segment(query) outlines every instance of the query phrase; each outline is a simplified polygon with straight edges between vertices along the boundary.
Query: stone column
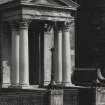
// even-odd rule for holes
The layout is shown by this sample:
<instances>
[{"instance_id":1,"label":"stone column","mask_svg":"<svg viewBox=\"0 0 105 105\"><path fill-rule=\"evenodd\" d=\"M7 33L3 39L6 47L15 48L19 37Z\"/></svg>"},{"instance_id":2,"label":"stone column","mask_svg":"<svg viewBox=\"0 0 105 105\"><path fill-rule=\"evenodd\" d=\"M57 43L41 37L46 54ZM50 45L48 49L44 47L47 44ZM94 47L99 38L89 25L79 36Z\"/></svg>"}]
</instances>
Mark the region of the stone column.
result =
<instances>
[{"instance_id":1,"label":"stone column","mask_svg":"<svg viewBox=\"0 0 105 105\"><path fill-rule=\"evenodd\" d=\"M57 84L63 83L62 82L62 30L60 26L58 24L57 28L56 26L54 32L55 30L54 34L55 32L54 37L54 72L55 70L54 75L54 79Z\"/></svg>"},{"instance_id":2,"label":"stone column","mask_svg":"<svg viewBox=\"0 0 105 105\"><path fill-rule=\"evenodd\" d=\"M29 56L28 51L29 53L28 49L29 51L28 46L28 30L29 20L24 20L20 22L19 25L20 38L19 45L20 43L20 48L19 55L20 53L19 60L20 68L19 66L20 71L19 76L20 76L19 80L19 84L23 86L24 88L24 86L28 86L29 84Z\"/></svg>"},{"instance_id":3,"label":"stone column","mask_svg":"<svg viewBox=\"0 0 105 105\"><path fill-rule=\"evenodd\" d=\"M16 27L16 23L11 24L12 28L11 26L12 32L12 41L11 45L12 43L11 48L11 85L14 86L18 86L19 84L19 37L18 28Z\"/></svg>"},{"instance_id":4,"label":"stone column","mask_svg":"<svg viewBox=\"0 0 105 105\"><path fill-rule=\"evenodd\" d=\"M63 28L62 44L62 59L63 59L62 63L62 67L63 71L62 74L63 78L62 76L63 80L63 86L67 87L71 86L72 82L71 84L71 50L70 46L71 48L70 41L70 28L71 22L65 22Z\"/></svg>"}]
</instances>

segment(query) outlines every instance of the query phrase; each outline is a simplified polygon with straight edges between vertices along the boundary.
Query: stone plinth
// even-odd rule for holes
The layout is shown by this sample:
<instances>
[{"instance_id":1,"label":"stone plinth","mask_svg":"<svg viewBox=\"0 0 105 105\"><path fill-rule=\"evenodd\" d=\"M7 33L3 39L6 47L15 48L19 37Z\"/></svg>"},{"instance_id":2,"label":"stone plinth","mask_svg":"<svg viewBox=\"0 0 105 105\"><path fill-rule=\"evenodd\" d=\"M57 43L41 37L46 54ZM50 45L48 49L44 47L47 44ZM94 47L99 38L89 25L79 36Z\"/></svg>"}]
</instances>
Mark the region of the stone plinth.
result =
<instances>
[{"instance_id":1,"label":"stone plinth","mask_svg":"<svg viewBox=\"0 0 105 105\"><path fill-rule=\"evenodd\" d=\"M63 90L49 90L49 105L63 105Z\"/></svg>"}]
</instances>

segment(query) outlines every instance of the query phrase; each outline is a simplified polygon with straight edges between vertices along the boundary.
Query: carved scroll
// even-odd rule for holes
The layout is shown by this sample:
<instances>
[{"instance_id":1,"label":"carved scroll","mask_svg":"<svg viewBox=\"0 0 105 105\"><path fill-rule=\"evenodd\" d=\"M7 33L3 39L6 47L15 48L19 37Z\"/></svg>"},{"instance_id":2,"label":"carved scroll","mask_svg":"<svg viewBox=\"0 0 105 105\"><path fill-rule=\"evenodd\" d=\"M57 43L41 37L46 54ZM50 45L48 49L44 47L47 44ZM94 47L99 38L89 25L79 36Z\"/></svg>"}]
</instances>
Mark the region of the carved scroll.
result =
<instances>
[{"instance_id":1,"label":"carved scroll","mask_svg":"<svg viewBox=\"0 0 105 105\"><path fill-rule=\"evenodd\" d=\"M98 68L97 71L97 77L100 83L105 83L105 77L103 76L100 68Z\"/></svg>"}]
</instances>

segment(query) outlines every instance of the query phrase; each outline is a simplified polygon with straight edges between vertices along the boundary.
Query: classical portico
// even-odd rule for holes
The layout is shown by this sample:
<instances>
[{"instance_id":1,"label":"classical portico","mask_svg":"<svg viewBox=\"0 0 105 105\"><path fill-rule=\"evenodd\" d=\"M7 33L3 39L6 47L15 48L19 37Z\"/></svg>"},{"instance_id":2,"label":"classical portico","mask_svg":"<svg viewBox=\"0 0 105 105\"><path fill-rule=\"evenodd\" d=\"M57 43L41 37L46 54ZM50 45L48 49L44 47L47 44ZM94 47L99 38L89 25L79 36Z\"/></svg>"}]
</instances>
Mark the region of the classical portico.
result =
<instances>
[{"instance_id":1,"label":"classical portico","mask_svg":"<svg viewBox=\"0 0 105 105\"><path fill-rule=\"evenodd\" d=\"M72 70L71 63L71 54L70 35L70 31L72 23L74 23L74 16L71 14L75 12L75 11L78 6L76 3L70 0L66 1L66 0L35 0L14 0L6 4L0 6L3 6L0 11L9 11L7 12L2 12L2 17L1 17L3 25L4 23L8 24L11 30L11 36L10 34L11 40L11 52L10 50L11 55L10 76L11 76L10 81L10 87L28 87L31 85L41 85L46 86L50 83L52 70L53 70L54 74L53 75L56 85L60 84L66 87L70 87L72 85L71 80L71 74ZM52 53L51 50L53 47L54 49ZM53 61L52 58L52 54L53 53Z\"/></svg>"}]
</instances>

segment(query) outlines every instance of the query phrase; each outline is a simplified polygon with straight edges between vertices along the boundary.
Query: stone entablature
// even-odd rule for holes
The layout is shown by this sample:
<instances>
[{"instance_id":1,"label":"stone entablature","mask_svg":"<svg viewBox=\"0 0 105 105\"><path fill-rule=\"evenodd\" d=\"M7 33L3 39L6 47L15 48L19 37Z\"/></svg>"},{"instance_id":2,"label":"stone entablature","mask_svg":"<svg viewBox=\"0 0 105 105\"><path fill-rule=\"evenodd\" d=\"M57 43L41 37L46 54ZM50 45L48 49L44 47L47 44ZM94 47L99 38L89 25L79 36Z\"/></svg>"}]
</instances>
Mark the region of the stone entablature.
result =
<instances>
[{"instance_id":1,"label":"stone entablature","mask_svg":"<svg viewBox=\"0 0 105 105\"><path fill-rule=\"evenodd\" d=\"M42 4L38 3L40 4L35 3L35 1L19 0L15 0L11 2L10 2L0 5L0 11L3 11L2 15L2 19L5 20L11 20L25 18L35 19L48 20L52 20L65 21L65 19L67 20L68 18L68 20L72 18L71 13L69 13L75 11L78 6L76 3L71 1L72 2L71 5L66 3L66 4L64 3L60 4L57 0L56 4L51 3L49 4Z\"/></svg>"},{"instance_id":2,"label":"stone entablature","mask_svg":"<svg viewBox=\"0 0 105 105\"><path fill-rule=\"evenodd\" d=\"M4 21L8 21L12 20L25 18L30 19L37 19L44 20L63 21L73 19L73 17L71 15L70 11L73 11L71 12L75 11L75 8L57 7L50 6L44 5L38 5L27 3L16 3L18 2L14 3L14 2L10 4L9 2L7 5L5 3L2 7L2 4L0 10L2 11L3 9L2 18Z\"/></svg>"}]
</instances>

